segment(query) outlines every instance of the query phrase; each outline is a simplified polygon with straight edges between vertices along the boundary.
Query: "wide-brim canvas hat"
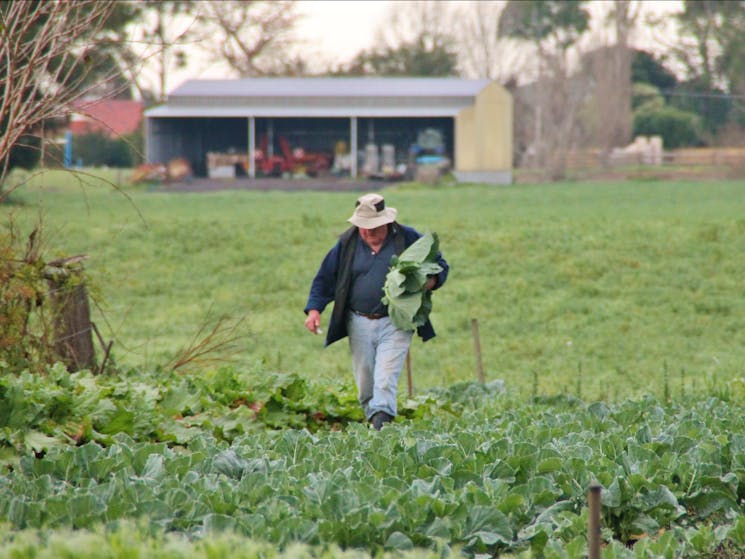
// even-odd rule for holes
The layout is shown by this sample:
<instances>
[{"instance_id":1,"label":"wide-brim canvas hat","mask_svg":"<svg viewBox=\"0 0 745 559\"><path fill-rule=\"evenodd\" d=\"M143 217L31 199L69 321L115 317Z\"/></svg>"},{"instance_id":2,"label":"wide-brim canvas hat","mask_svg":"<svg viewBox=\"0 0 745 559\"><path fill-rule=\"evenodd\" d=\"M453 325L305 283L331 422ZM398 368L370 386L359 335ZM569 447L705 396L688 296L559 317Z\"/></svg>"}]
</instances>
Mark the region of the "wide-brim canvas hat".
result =
<instances>
[{"instance_id":1,"label":"wide-brim canvas hat","mask_svg":"<svg viewBox=\"0 0 745 559\"><path fill-rule=\"evenodd\" d=\"M355 209L353 214L348 220L351 224L364 229L373 229L395 221L397 214L397 209L390 207L386 207L384 197L375 193L364 195L357 200Z\"/></svg>"}]
</instances>

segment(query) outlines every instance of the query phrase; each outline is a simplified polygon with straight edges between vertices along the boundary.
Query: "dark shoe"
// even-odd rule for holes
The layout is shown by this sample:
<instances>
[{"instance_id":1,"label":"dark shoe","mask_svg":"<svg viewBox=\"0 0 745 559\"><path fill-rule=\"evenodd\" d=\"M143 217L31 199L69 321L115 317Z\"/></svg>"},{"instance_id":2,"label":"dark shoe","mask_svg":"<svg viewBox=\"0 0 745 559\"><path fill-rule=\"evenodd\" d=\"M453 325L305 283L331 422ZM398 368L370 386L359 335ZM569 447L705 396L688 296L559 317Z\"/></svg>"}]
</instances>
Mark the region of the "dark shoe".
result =
<instances>
[{"instance_id":1,"label":"dark shoe","mask_svg":"<svg viewBox=\"0 0 745 559\"><path fill-rule=\"evenodd\" d=\"M371 417L370 421L376 430L380 430L384 423L393 422L394 416L382 411L378 411Z\"/></svg>"}]
</instances>

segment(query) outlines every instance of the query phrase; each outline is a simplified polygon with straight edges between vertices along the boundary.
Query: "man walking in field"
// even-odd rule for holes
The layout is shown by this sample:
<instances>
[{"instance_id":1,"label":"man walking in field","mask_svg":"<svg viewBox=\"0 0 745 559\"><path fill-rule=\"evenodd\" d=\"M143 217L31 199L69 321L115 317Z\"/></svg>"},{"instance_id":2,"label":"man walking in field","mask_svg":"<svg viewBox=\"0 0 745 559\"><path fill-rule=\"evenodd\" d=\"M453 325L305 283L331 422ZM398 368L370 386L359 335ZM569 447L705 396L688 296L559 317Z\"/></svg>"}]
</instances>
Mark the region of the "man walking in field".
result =
<instances>
[{"instance_id":1,"label":"man walking in field","mask_svg":"<svg viewBox=\"0 0 745 559\"><path fill-rule=\"evenodd\" d=\"M384 287L393 256L398 255L423 236L415 229L396 222L397 210L386 206L384 198L378 194L368 194L358 198L353 215L347 220L353 225L342 234L337 242L326 255L312 283L305 311L306 315L305 326L313 334L319 333L321 314L329 303L334 302L325 342L326 346L348 336L358 397L366 417L377 430L396 417L398 382L414 331L397 327L390 318L388 306L383 301ZM447 279L449 267L438 250L435 259L441 271L427 278L424 289L431 291L440 288ZM428 318L415 330L425 342L436 335Z\"/></svg>"}]
</instances>

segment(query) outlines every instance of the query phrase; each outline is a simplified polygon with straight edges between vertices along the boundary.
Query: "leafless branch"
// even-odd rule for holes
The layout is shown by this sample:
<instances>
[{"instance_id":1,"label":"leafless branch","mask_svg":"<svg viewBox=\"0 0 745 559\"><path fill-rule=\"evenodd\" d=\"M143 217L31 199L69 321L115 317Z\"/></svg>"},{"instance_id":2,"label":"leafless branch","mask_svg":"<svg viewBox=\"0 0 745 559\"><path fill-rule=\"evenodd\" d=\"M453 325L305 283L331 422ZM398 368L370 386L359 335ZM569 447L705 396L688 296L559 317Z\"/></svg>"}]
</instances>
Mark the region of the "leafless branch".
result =
<instances>
[{"instance_id":1,"label":"leafless branch","mask_svg":"<svg viewBox=\"0 0 745 559\"><path fill-rule=\"evenodd\" d=\"M453 13L448 3L431 0L424 0L414 1L408 0L392 3L384 23L378 27L376 34L378 43L392 49L395 49L415 39L432 42L427 47L432 48L440 42L451 38L452 20Z\"/></svg>"},{"instance_id":2,"label":"leafless branch","mask_svg":"<svg viewBox=\"0 0 745 559\"><path fill-rule=\"evenodd\" d=\"M116 4L115 0L80 0L73 2L52 1L46 2L17 1L6 4L0 12L0 72L4 78L0 82L0 185L4 183L9 167L10 149L25 135L38 134L44 122L54 118L66 117L70 113L73 102L116 76L116 69L112 68L103 72L99 80L89 80L92 71L102 71L88 54L92 40L102 31ZM3 189L0 193L0 203L10 193Z\"/></svg>"},{"instance_id":3,"label":"leafless branch","mask_svg":"<svg viewBox=\"0 0 745 559\"><path fill-rule=\"evenodd\" d=\"M167 369L176 370L189 366L201 366L229 363L237 352L236 342L245 338L245 334L239 333L239 327L242 323L243 319L231 323L230 317L222 316L212 323L208 314L187 347L182 348L166 366Z\"/></svg>"},{"instance_id":4,"label":"leafless branch","mask_svg":"<svg viewBox=\"0 0 745 559\"><path fill-rule=\"evenodd\" d=\"M525 65L522 59L526 48L516 48L511 40L499 36L498 29L499 16L504 7L504 1L487 0L481 1L459 2L456 18L462 23L456 29L456 40L459 45L459 64L464 75L475 78L486 78L504 83L512 81Z\"/></svg>"},{"instance_id":5,"label":"leafless branch","mask_svg":"<svg viewBox=\"0 0 745 559\"><path fill-rule=\"evenodd\" d=\"M591 144L600 147L603 164L608 164L611 151L614 147L625 145L630 141L632 120L631 107L631 62L630 37L635 30L641 12L641 3L634 0L614 0L603 5L608 9L604 18L605 30L610 32L604 41L597 45L584 55L584 73L589 75L591 83L592 93L587 105L586 116Z\"/></svg>"},{"instance_id":6,"label":"leafless branch","mask_svg":"<svg viewBox=\"0 0 745 559\"><path fill-rule=\"evenodd\" d=\"M210 39L207 49L215 61L224 61L241 77L281 74L287 65L287 49L293 41L292 31L297 18L295 11L295 2L291 0L263 1L239 1L225 0L203 3L201 7L203 20L212 31L208 30L212 35L217 34L218 40Z\"/></svg>"},{"instance_id":7,"label":"leafless branch","mask_svg":"<svg viewBox=\"0 0 745 559\"><path fill-rule=\"evenodd\" d=\"M149 99L154 93L154 100L161 102L165 101L168 76L173 69L185 66L187 58L186 53L188 48L196 47L201 39L199 29L200 12L207 3L186 1L172 2L163 2L159 0L144 0L145 8L138 23L130 29L131 50L118 50L114 53L123 72L139 92L142 99ZM149 66L154 72L144 71Z\"/></svg>"}]
</instances>

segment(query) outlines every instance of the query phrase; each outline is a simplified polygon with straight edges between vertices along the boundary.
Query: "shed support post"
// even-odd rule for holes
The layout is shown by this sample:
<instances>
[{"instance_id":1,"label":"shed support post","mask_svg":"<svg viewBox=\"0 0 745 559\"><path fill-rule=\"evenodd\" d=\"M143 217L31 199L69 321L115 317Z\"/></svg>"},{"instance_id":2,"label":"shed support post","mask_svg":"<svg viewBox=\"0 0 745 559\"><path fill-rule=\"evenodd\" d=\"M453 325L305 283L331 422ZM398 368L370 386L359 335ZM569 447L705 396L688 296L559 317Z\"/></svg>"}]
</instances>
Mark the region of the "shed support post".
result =
<instances>
[{"instance_id":1,"label":"shed support post","mask_svg":"<svg viewBox=\"0 0 745 559\"><path fill-rule=\"evenodd\" d=\"M255 160L254 156L255 150L255 118L251 115L248 119L248 173L250 178L253 180L256 176Z\"/></svg>"},{"instance_id":2,"label":"shed support post","mask_svg":"<svg viewBox=\"0 0 745 559\"><path fill-rule=\"evenodd\" d=\"M352 178L357 178L357 154L358 150L357 141L357 123L358 125L357 117L351 117L350 122L350 157L351 161L350 174Z\"/></svg>"},{"instance_id":3,"label":"shed support post","mask_svg":"<svg viewBox=\"0 0 745 559\"><path fill-rule=\"evenodd\" d=\"M267 146L267 153L264 155L270 158L274 156L274 132L273 119L269 118L267 122L267 135L268 139Z\"/></svg>"},{"instance_id":4,"label":"shed support post","mask_svg":"<svg viewBox=\"0 0 745 559\"><path fill-rule=\"evenodd\" d=\"M151 125L150 118L144 117L143 121L144 129L144 155L145 163L153 163L153 156L151 152Z\"/></svg>"}]
</instances>

